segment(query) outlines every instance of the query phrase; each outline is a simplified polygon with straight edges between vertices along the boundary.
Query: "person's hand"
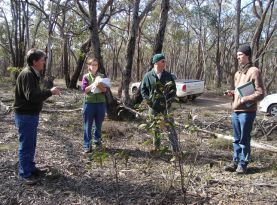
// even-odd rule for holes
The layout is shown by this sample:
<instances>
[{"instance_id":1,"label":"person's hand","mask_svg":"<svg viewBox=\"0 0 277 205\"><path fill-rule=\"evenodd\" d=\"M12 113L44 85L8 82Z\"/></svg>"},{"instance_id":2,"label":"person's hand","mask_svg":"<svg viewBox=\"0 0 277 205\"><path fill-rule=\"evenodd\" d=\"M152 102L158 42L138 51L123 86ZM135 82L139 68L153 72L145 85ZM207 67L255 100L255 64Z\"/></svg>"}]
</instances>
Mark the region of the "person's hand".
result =
<instances>
[{"instance_id":1,"label":"person's hand","mask_svg":"<svg viewBox=\"0 0 277 205\"><path fill-rule=\"evenodd\" d=\"M99 82L97 86L98 90L99 88L101 92L106 92L107 89L104 83Z\"/></svg>"},{"instance_id":2,"label":"person's hand","mask_svg":"<svg viewBox=\"0 0 277 205\"><path fill-rule=\"evenodd\" d=\"M93 87L98 87L99 83L101 83L100 80L101 82L101 77L99 76L97 76L94 81L91 85L91 89Z\"/></svg>"},{"instance_id":3,"label":"person's hand","mask_svg":"<svg viewBox=\"0 0 277 205\"><path fill-rule=\"evenodd\" d=\"M243 104L245 102L243 98L240 99L241 104Z\"/></svg>"},{"instance_id":4,"label":"person's hand","mask_svg":"<svg viewBox=\"0 0 277 205\"><path fill-rule=\"evenodd\" d=\"M50 90L53 96L54 95L59 95L60 93L60 91L58 87L54 87L50 89Z\"/></svg>"},{"instance_id":5,"label":"person's hand","mask_svg":"<svg viewBox=\"0 0 277 205\"><path fill-rule=\"evenodd\" d=\"M101 79L101 77L99 76L97 76L94 81L94 82L96 86L100 83Z\"/></svg>"},{"instance_id":6,"label":"person's hand","mask_svg":"<svg viewBox=\"0 0 277 205\"><path fill-rule=\"evenodd\" d=\"M234 94L235 93L231 90L228 90L224 92L224 96L233 96Z\"/></svg>"},{"instance_id":7,"label":"person's hand","mask_svg":"<svg viewBox=\"0 0 277 205\"><path fill-rule=\"evenodd\" d=\"M97 87L106 87L104 83L100 82L97 84Z\"/></svg>"}]
</instances>

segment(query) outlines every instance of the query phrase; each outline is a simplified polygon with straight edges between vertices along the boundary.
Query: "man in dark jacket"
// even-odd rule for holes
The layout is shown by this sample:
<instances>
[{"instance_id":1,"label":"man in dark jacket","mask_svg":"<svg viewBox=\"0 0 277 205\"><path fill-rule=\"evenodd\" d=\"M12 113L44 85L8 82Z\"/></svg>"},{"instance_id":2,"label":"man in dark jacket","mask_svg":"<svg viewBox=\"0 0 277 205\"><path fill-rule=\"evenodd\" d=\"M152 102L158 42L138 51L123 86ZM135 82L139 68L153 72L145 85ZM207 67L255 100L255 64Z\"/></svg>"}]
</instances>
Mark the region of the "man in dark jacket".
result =
<instances>
[{"instance_id":1,"label":"man in dark jacket","mask_svg":"<svg viewBox=\"0 0 277 205\"><path fill-rule=\"evenodd\" d=\"M42 109L43 103L44 100L53 95L59 95L60 91L56 86L51 89L41 89L40 84L40 72L44 69L45 63L46 55L43 51L35 49L31 49L27 54L27 60L28 66L22 70L17 78L15 92L14 111L15 109L15 123L18 130L19 136L19 175L25 184L36 184L38 180L37 181L37 176L41 175L46 170L41 170L36 167L34 161L37 138L37 129L39 121L39 114Z\"/></svg>"},{"instance_id":2,"label":"man in dark jacket","mask_svg":"<svg viewBox=\"0 0 277 205\"><path fill-rule=\"evenodd\" d=\"M152 57L152 62L154 66L151 70L146 73L141 83L141 93L142 97L146 100L149 106L149 113L154 116L158 114L167 114L170 103L171 100L175 97L176 93L176 85L171 73L165 71L165 65L166 63L164 54L157 54ZM153 142L156 150L160 150L160 136L158 136L158 130L155 134L154 140ZM174 148L172 140L170 139L171 144Z\"/></svg>"}]
</instances>

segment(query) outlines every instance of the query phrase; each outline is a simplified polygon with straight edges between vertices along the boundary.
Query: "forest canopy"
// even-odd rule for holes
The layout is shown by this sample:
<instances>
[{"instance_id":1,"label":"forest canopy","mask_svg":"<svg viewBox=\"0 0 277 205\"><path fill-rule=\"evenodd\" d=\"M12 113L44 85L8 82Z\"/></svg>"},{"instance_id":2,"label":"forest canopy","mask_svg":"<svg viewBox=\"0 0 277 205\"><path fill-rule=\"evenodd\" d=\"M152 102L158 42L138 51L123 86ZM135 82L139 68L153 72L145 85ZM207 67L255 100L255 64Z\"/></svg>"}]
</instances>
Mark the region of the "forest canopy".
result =
<instances>
[{"instance_id":1,"label":"forest canopy","mask_svg":"<svg viewBox=\"0 0 277 205\"><path fill-rule=\"evenodd\" d=\"M167 62L167 70L176 74L178 78L187 79L201 79L205 81L207 87L220 87L224 86L231 87L233 83L233 75L237 69L236 52L239 45L247 43L252 47L253 53L252 61L262 72L267 92L276 92L276 69L277 61L276 38L277 16L275 0L238 0L234 1L224 0L153 0L133 1L127 0L91 1L53 0L49 1L37 0L25 0L19 1L5 0L1 3L0 28L0 74L6 76L10 75L7 68L21 68L25 66L24 57L29 48L35 47L47 51L46 75L65 79L67 87L72 88L76 87L77 81L84 69L83 63L85 58L90 55L96 56L100 61L102 71L108 74L112 80L120 80L130 76L130 81L140 81L145 72L149 69L151 57L157 46L157 37L163 21L165 30L164 35L161 39L162 51L166 56Z\"/></svg>"}]
</instances>

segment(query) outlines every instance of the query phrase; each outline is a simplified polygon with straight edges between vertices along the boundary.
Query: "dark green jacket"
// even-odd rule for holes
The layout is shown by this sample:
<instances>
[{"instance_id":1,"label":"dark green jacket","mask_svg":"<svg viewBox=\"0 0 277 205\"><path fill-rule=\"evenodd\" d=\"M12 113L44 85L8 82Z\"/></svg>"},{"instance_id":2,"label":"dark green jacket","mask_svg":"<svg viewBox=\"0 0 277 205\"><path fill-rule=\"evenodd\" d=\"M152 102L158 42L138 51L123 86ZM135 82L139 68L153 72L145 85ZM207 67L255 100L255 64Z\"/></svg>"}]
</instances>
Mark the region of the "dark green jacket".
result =
<instances>
[{"instance_id":1,"label":"dark green jacket","mask_svg":"<svg viewBox=\"0 0 277 205\"><path fill-rule=\"evenodd\" d=\"M25 67L20 73L17 78L15 90L15 95L14 108L16 113L21 114L35 115L39 115L39 114L42 109L44 99L45 100L52 95L51 91L48 89L41 89L40 86L40 79L36 74L34 70L30 67Z\"/></svg>"},{"instance_id":2,"label":"dark green jacket","mask_svg":"<svg viewBox=\"0 0 277 205\"><path fill-rule=\"evenodd\" d=\"M143 99L147 100L147 101L149 105L153 110L157 112L161 112L165 111L166 107L166 100L168 100L175 97L176 95L176 85L171 73L167 72L168 71L163 71L161 75L161 78L159 79L154 70L155 69L153 69L148 72L145 75L141 83L141 92Z\"/></svg>"}]
</instances>

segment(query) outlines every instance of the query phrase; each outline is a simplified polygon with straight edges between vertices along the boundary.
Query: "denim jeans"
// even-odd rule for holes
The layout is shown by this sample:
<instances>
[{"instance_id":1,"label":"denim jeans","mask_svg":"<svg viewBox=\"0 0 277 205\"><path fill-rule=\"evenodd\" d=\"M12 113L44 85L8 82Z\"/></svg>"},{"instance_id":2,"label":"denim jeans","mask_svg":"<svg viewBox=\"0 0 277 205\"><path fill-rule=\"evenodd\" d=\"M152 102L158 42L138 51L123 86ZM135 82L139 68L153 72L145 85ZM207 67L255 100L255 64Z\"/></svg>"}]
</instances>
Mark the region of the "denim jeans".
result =
<instances>
[{"instance_id":1,"label":"denim jeans","mask_svg":"<svg viewBox=\"0 0 277 205\"><path fill-rule=\"evenodd\" d=\"M176 152L180 151L179 150L179 144L176 131L175 130L172 126L172 123L174 126L174 119L171 117L167 117L165 118L166 124L166 129L168 133L168 135L169 141L173 151ZM156 149L160 149L161 144L161 140L160 129L158 128L156 128L154 132L153 143ZM159 113L165 115L166 115L166 110L165 110L162 112L157 112L151 108L149 108L149 114L155 116L159 114Z\"/></svg>"},{"instance_id":2,"label":"denim jeans","mask_svg":"<svg viewBox=\"0 0 277 205\"><path fill-rule=\"evenodd\" d=\"M101 133L102 123L103 123L106 111L106 104L104 103L85 103L83 109L84 129L84 148L90 148L91 144L92 136L92 128L94 128L94 137L93 142L96 143L100 143L101 141Z\"/></svg>"},{"instance_id":3,"label":"denim jeans","mask_svg":"<svg viewBox=\"0 0 277 205\"><path fill-rule=\"evenodd\" d=\"M237 164L243 166L241 167L246 167L250 158L250 154L251 150L250 147L251 135L250 135L256 115L256 112L233 112L232 115L233 136L234 138L233 146L234 150L233 161Z\"/></svg>"},{"instance_id":4,"label":"denim jeans","mask_svg":"<svg viewBox=\"0 0 277 205\"><path fill-rule=\"evenodd\" d=\"M34 160L36 147L37 135L37 129L39 121L39 116L37 115L27 115L19 114L15 113L15 122L19 135L19 175L24 178L31 176L32 172L34 172L36 168Z\"/></svg>"}]
</instances>

